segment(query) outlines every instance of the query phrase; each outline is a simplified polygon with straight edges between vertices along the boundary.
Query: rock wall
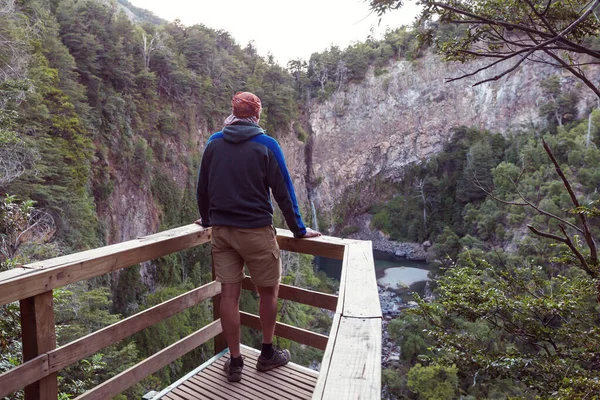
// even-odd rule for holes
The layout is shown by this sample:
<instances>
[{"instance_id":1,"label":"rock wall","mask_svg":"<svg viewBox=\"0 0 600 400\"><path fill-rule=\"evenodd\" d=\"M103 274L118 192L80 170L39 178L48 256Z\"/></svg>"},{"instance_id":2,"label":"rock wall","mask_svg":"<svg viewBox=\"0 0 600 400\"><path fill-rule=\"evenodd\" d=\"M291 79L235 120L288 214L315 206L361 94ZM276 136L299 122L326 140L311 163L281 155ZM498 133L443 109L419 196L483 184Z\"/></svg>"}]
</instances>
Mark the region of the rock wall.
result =
<instances>
[{"instance_id":1,"label":"rock wall","mask_svg":"<svg viewBox=\"0 0 600 400\"><path fill-rule=\"evenodd\" d=\"M305 220L310 221L310 198L314 201L320 215L331 214L336 202L344 202L348 190L361 190L355 195L363 200L365 208L378 201L374 178L394 181L401 177L402 170L407 164L424 160L441 150L452 134L452 128L466 125L506 134L520 129L540 126L544 122L537 116L541 97L540 80L561 72L548 65L525 63L511 75L494 82L471 86L479 80L492 77L502 71L498 68L489 70L477 77L446 83L446 79L482 67L481 61L464 64L442 62L437 55L429 54L415 61L402 61L391 63L384 74L375 77L371 69L363 82L349 85L322 103L314 102L306 116L312 132L312 150L307 161L307 145L298 140L292 129L278 137L286 158ZM137 182L124 165L120 171L114 171L115 189L105 208L98 210L106 225L108 243L120 242L158 231L160 223L160 211L152 198L148 182ZM212 131L198 121L198 130L175 139L168 139L165 144L173 161L160 166L181 188L185 187L188 177L188 167L180 160L201 152ZM580 87L581 99L578 109L582 115L596 102L592 92ZM566 72L562 72L562 82L568 88L578 87L578 81ZM587 72L593 81L600 81L600 67ZM321 221L321 228L326 230L335 224L331 221ZM356 210L355 215L361 214L364 210ZM358 235L364 238L364 228ZM386 247L384 237L380 244ZM194 116L200 122L202 116Z\"/></svg>"},{"instance_id":2,"label":"rock wall","mask_svg":"<svg viewBox=\"0 0 600 400\"><path fill-rule=\"evenodd\" d=\"M464 64L442 62L438 56L430 54L415 61L400 61L389 66L388 72L376 77L371 70L362 83L354 84L334 94L326 102L313 104L310 111L310 123L315 139L312 163L315 177L320 183L315 197L317 208L331 212L337 200L343 199L345 189L374 181L375 177L394 180L401 176L401 169L410 163L426 159L441 150L452 134L452 128L464 125L507 134L522 128L538 127L543 123L537 114L542 94L538 82L561 71L539 63L525 63L510 75L496 81L474 86L477 81L495 76L504 70L500 68L490 69L477 76L449 83L445 80L480 68L483 64L479 62ZM568 88L579 88L582 98L577 108L582 114L596 102L590 89L581 87L573 76L564 70L561 81ZM599 68L588 72L595 83L600 79ZM377 197L372 188L370 193L360 192L361 197Z\"/></svg>"}]
</instances>

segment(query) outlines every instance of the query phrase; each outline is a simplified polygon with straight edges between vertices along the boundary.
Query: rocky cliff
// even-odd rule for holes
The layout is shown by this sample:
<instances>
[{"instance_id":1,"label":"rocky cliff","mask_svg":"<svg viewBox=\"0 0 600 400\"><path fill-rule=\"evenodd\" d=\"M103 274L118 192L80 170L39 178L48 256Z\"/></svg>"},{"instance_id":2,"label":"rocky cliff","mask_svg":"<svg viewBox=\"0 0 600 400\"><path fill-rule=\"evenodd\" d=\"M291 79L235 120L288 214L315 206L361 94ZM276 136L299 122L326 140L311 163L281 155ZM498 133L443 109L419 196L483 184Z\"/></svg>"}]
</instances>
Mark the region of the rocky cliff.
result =
<instances>
[{"instance_id":1,"label":"rocky cliff","mask_svg":"<svg viewBox=\"0 0 600 400\"><path fill-rule=\"evenodd\" d=\"M435 55L429 54L415 61L401 61L390 64L386 73L376 76L370 71L363 82L350 85L335 93L325 102L313 102L308 113L308 122L312 131L312 148L307 150L308 145L298 140L292 130L279 136L306 222L310 221L310 199L315 203L319 216L323 217L320 226L324 231L336 228L335 209L353 197L360 200L351 203L350 215L358 216L379 199L378 182L398 180L407 164L424 160L441 150L452 134L452 128L464 125L486 129L508 135L511 131L543 125L537 113L541 96L540 80L560 72L550 66L539 64L525 64L512 74L497 81L473 87L477 79L472 78L446 83L445 79L482 67L481 63L460 64L443 62ZM115 189L108 203L110 208L98 210L107 224L107 238L109 243L127 240L159 230L160 211L149 190L149 182L140 182L129 177L130 174L116 171ZM211 132L199 121L197 130L165 144L173 162L163 164L165 174L169 174L182 189L193 172L179 160L201 152ZM591 91L580 87L581 99L578 109L582 115L596 102ZM577 88L577 80L565 71L561 78L566 88ZM497 75L501 69L492 69L477 77L483 79ZM600 68L591 75L593 80L600 80ZM355 221L358 226L366 225L363 217Z\"/></svg>"},{"instance_id":2,"label":"rocky cliff","mask_svg":"<svg viewBox=\"0 0 600 400\"><path fill-rule=\"evenodd\" d=\"M331 212L340 201L347 201L354 191L363 201L355 203L354 214L364 212L377 197L377 181L398 179L404 166L410 163L425 160L434 153L439 152L452 135L452 128L463 125L485 129L506 135L521 128L538 127L543 123L537 114L542 95L539 84L542 79L561 72L553 67L537 63L525 63L512 74L497 81L474 86L477 81L495 76L504 69L493 68L475 77L446 84L446 78L456 77L484 66L480 61L467 64L445 63L432 53L415 61L400 61L390 65L387 73L377 76L370 72L362 83L354 84L336 93L325 102L313 104L310 110L310 124L314 137L314 150L312 154L312 166L315 178L315 203L320 210ZM574 88L580 92L581 99L578 109L582 115L596 103L592 92L579 84L567 71L561 74L564 89ZM588 72L595 83L600 77L600 68Z\"/></svg>"}]
</instances>

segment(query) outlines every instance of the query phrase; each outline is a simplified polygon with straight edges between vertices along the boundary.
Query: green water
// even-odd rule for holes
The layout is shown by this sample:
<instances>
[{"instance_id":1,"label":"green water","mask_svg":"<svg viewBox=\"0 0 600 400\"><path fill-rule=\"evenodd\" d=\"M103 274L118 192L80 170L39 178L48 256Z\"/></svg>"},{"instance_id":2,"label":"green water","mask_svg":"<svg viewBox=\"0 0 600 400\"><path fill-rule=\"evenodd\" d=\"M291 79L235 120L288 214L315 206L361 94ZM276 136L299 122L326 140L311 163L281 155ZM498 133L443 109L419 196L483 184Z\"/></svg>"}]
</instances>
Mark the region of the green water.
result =
<instances>
[{"instance_id":1,"label":"green water","mask_svg":"<svg viewBox=\"0 0 600 400\"><path fill-rule=\"evenodd\" d=\"M427 263L422 261L413 261L397 257L390 253L375 250L373 251L375 268L377 278L383 277L385 269L405 267L401 275L405 276L412 281L413 275L420 272L412 269L425 270L429 270L431 266ZM328 276L340 280L341 267L342 263L341 260L335 260L318 256L317 261L318 269L325 272Z\"/></svg>"}]
</instances>

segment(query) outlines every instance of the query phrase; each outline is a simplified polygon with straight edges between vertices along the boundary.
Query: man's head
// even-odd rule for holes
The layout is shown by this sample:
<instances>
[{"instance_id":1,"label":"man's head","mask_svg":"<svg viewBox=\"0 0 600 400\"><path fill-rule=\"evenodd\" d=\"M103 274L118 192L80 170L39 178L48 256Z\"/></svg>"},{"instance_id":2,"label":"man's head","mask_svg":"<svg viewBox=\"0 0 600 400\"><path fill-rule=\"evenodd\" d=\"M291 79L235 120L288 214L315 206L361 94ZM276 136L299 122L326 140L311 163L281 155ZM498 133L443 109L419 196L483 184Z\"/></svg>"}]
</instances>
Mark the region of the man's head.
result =
<instances>
[{"instance_id":1,"label":"man's head","mask_svg":"<svg viewBox=\"0 0 600 400\"><path fill-rule=\"evenodd\" d=\"M261 109L261 100L255 95L249 92L237 92L232 99L232 112L235 117L239 118L243 118L256 117L257 119L260 117Z\"/></svg>"}]
</instances>

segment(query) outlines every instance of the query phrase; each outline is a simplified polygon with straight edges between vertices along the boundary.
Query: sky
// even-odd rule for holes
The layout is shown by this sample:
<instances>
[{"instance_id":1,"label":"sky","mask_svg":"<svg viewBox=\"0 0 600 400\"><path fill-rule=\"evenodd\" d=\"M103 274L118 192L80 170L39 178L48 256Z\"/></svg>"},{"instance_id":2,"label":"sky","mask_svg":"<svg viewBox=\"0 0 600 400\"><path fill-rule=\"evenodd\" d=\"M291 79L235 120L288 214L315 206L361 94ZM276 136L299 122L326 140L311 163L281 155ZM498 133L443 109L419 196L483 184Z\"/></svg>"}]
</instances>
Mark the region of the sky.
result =
<instances>
[{"instance_id":1,"label":"sky","mask_svg":"<svg viewBox=\"0 0 600 400\"><path fill-rule=\"evenodd\" d=\"M135 6L149 10L161 18L172 21L178 18L185 25L202 24L213 29L223 29L229 32L243 48L252 40L259 54L265 56L271 52L279 64L285 66L289 60L301 58L307 61L312 53L322 51L334 45L344 48L356 41L364 41L372 31L376 38L380 38L388 27L394 28L412 23L418 11L418 7L412 2L407 2L401 9L389 13L380 20L376 14L370 12L368 3L362 0L306 0L302 1L278 0L257 0L253 1L231 0L129 0Z\"/></svg>"}]
</instances>

